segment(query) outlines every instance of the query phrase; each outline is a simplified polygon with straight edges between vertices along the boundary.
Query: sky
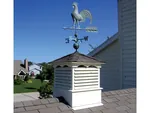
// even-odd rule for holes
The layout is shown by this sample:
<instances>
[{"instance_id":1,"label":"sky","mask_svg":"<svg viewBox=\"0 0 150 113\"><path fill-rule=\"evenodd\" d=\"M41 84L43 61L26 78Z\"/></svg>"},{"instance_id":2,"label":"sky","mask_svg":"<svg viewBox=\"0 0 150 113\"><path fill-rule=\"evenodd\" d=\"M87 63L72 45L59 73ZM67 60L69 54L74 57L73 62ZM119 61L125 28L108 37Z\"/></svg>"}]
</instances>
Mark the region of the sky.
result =
<instances>
[{"instance_id":1,"label":"sky","mask_svg":"<svg viewBox=\"0 0 150 113\"><path fill-rule=\"evenodd\" d=\"M72 21L71 14L73 10L72 3L77 2L78 4L79 12L86 8L88 10L92 13L93 20L91 25L90 22L87 18L85 23L80 23L80 27L94 26L98 28L98 33L91 33L83 31L78 31L78 38L82 38L85 36L89 36L89 40L84 42L80 43L80 47L78 51L83 54L88 54L91 49L89 45L90 44L96 47L103 43L107 38L107 36L111 36L115 34L118 30L118 21L117 4L117 0L14 0L14 60L24 60L26 57L30 61L37 63L46 62L50 62L65 55L72 53L75 51L73 47L73 42L66 44L65 39L69 37L74 35L73 31L61 29L64 27L71 27L73 23Z\"/></svg>"}]
</instances>

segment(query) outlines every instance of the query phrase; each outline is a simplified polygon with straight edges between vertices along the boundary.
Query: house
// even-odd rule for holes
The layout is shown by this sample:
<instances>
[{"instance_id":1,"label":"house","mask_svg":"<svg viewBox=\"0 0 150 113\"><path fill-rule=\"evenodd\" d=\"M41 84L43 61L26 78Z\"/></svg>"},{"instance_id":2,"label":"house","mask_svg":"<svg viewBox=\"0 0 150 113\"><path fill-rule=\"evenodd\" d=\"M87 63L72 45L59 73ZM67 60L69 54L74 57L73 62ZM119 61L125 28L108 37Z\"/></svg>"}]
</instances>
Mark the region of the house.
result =
<instances>
[{"instance_id":1,"label":"house","mask_svg":"<svg viewBox=\"0 0 150 113\"><path fill-rule=\"evenodd\" d=\"M103 65L101 69L101 85L104 89L105 90L112 90L128 88L136 87L136 0L118 0L118 32L114 35L108 39L103 43L95 49L88 54L88 55L104 61L107 63Z\"/></svg>"},{"instance_id":2,"label":"house","mask_svg":"<svg viewBox=\"0 0 150 113\"><path fill-rule=\"evenodd\" d=\"M38 64L34 63L33 62L30 66L29 64L29 75L31 75L33 77L35 77L38 73L39 75L42 70L42 66Z\"/></svg>"},{"instance_id":3,"label":"house","mask_svg":"<svg viewBox=\"0 0 150 113\"><path fill-rule=\"evenodd\" d=\"M19 77L24 78L25 75L28 74L28 62L26 58L24 61L24 65L21 60L14 60L14 78L16 79L17 76L21 76Z\"/></svg>"}]
</instances>

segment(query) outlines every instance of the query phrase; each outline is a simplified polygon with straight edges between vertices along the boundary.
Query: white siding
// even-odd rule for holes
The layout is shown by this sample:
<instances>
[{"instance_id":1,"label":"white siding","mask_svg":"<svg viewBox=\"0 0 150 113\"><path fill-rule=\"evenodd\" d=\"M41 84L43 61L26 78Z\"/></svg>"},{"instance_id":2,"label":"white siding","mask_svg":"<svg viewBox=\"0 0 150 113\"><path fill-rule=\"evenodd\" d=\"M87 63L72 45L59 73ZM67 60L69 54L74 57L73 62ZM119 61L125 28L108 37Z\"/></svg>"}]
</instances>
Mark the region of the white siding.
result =
<instances>
[{"instance_id":1,"label":"white siding","mask_svg":"<svg viewBox=\"0 0 150 113\"><path fill-rule=\"evenodd\" d=\"M118 0L119 2L118 1L119 20L119 32L120 36L121 50L120 49L122 58L121 61L122 79L123 84L122 85L123 88L135 87L136 85L136 0Z\"/></svg>"},{"instance_id":2,"label":"white siding","mask_svg":"<svg viewBox=\"0 0 150 113\"><path fill-rule=\"evenodd\" d=\"M33 69L29 71L29 75L33 74L31 73L34 72L34 75L40 74L40 71L35 69Z\"/></svg>"},{"instance_id":3,"label":"white siding","mask_svg":"<svg viewBox=\"0 0 150 113\"><path fill-rule=\"evenodd\" d=\"M31 73L34 72L34 75L40 74L40 71L42 71L42 67L38 65L34 64L33 64L29 66L29 75L33 74Z\"/></svg>"},{"instance_id":4,"label":"white siding","mask_svg":"<svg viewBox=\"0 0 150 113\"><path fill-rule=\"evenodd\" d=\"M104 89L105 90L110 90L123 88L136 87L136 0L118 0L118 30L119 40L106 47L102 50L98 51L91 55L91 56L96 57L96 58L101 60L106 61L106 64L102 65L101 74L101 85Z\"/></svg>"},{"instance_id":5,"label":"white siding","mask_svg":"<svg viewBox=\"0 0 150 113\"><path fill-rule=\"evenodd\" d=\"M102 65L102 67L100 73L101 77L100 75L100 79L101 87L105 90L103 91L109 90L113 90L122 88L121 87L121 82L120 67L120 53L119 49L120 51L119 41L117 40L115 41L103 50L99 52L96 55L92 56L103 61L106 61L106 64Z\"/></svg>"}]
</instances>

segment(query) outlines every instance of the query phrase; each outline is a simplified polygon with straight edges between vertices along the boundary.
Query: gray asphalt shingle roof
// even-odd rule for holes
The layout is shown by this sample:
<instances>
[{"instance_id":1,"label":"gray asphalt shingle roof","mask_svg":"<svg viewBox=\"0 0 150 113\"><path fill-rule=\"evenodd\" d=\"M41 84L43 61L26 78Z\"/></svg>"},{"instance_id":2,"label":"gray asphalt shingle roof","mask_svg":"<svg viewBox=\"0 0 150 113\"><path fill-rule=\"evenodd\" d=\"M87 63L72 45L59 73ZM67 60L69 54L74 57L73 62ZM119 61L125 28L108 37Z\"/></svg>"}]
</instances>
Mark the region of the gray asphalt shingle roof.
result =
<instances>
[{"instance_id":1,"label":"gray asphalt shingle roof","mask_svg":"<svg viewBox=\"0 0 150 113\"><path fill-rule=\"evenodd\" d=\"M18 75L18 74L21 70L25 72L25 73L29 72L23 67L22 61L20 60L14 60L14 75Z\"/></svg>"},{"instance_id":2,"label":"gray asphalt shingle roof","mask_svg":"<svg viewBox=\"0 0 150 113\"><path fill-rule=\"evenodd\" d=\"M52 63L63 62L82 62L95 63L105 63L102 61L100 61L92 57L88 56L85 55L80 53L77 51L73 53L60 58L53 61Z\"/></svg>"},{"instance_id":3,"label":"gray asphalt shingle roof","mask_svg":"<svg viewBox=\"0 0 150 113\"><path fill-rule=\"evenodd\" d=\"M32 101L28 101L18 102L14 103L14 112L17 113L136 113L136 90L135 88L131 88L131 89L118 90L114 91L102 92L102 103L105 105L101 106L95 107L79 110L73 110L67 105L61 102L59 102L57 98L41 99Z\"/></svg>"}]
</instances>

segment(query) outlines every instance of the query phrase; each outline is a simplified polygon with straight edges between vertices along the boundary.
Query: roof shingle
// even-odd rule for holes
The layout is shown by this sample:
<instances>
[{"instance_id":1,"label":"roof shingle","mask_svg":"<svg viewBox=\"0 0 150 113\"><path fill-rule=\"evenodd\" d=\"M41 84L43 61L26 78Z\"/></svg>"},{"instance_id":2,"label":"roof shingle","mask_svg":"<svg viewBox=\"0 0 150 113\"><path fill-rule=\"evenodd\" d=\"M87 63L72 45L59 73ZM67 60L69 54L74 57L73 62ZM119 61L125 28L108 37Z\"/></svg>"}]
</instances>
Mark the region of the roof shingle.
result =
<instances>
[{"instance_id":1,"label":"roof shingle","mask_svg":"<svg viewBox=\"0 0 150 113\"><path fill-rule=\"evenodd\" d=\"M19 103L16 103L14 104L15 108L14 108L15 113L27 113L32 112L37 113L35 112L44 113L63 113L88 113L86 112L93 113L130 113L136 113L136 96L130 96L132 95L136 95L136 89L134 88L130 88L132 89L115 90L117 91L102 92L102 103L105 105L96 107L83 109L79 110L72 110L69 106L57 101L54 103L50 101L48 101L49 99L44 99L45 100L46 100L46 103L42 103L39 105L32 105L28 106L29 110L25 108L28 108L24 105L25 106L17 106L15 105ZM33 104L33 101L29 101L32 102ZM52 98L55 99L57 98ZM40 101L43 101L43 99L42 100ZM133 101L128 101L131 100ZM35 101L37 101L36 99ZM120 93L121 92L123 93ZM110 95L107 95L108 94ZM123 94L125 95L122 95ZM120 98L117 98L118 97ZM108 100L110 101L107 101Z\"/></svg>"},{"instance_id":2,"label":"roof shingle","mask_svg":"<svg viewBox=\"0 0 150 113\"><path fill-rule=\"evenodd\" d=\"M22 61L20 60L14 60L14 75L18 75L18 74L21 70L25 72L25 73L29 72L23 67Z\"/></svg>"},{"instance_id":3,"label":"roof shingle","mask_svg":"<svg viewBox=\"0 0 150 113\"><path fill-rule=\"evenodd\" d=\"M77 51L76 51L73 53L60 58L53 61L52 63L65 62L81 62L94 63L105 63L102 61L100 61L92 57L88 56L85 55L80 53Z\"/></svg>"}]
</instances>

